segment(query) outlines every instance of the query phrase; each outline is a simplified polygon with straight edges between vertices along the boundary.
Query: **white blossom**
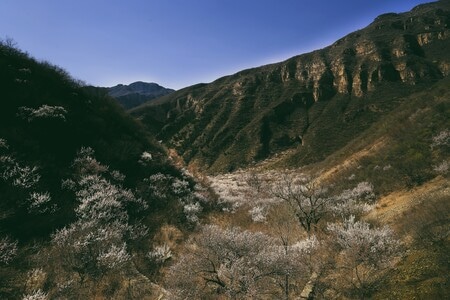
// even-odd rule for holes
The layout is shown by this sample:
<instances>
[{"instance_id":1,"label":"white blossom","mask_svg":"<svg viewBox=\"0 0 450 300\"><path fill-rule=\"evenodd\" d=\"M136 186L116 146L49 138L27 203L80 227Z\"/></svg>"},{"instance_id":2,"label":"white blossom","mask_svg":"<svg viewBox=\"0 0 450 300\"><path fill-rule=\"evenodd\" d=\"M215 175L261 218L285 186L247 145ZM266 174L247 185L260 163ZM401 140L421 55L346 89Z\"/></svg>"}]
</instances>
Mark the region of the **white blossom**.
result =
<instances>
[{"instance_id":1,"label":"white blossom","mask_svg":"<svg viewBox=\"0 0 450 300\"><path fill-rule=\"evenodd\" d=\"M207 225L202 227L199 235L190 239L188 243L188 251L169 270L168 280L173 292L185 298L195 299L216 297L220 297L218 293L230 298L254 299L278 287L274 278L278 277L284 281L286 275L303 274L309 271L301 267L303 259L299 251L285 252L284 248L277 245L274 239L260 232L244 231L236 227L227 229L223 229L215 225Z\"/></svg>"},{"instance_id":2,"label":"white blossom","mask_svg":"<svg viewBox=\"0 0 450 300\"><path fill-rule=\"evenodd\" d=\"M339 195L335 197L333 202L330 205L330 211L336 216L346 217L350 215L359 215L367 212L371 210L374 206L373 200L375 199L375 195L373 191L373 185L368 182L360 182L355 188L351 189L345 190Z\"/></svg>"},{"instance_id":3,"label":"white blossom","mask_svg":"<svg viewBox=\"0 0 450 300\"><path fill-rule=\"evenodd\" d=\"M48 298L48 294L44 292L40 289L37 290L23 296L22 300L47 300Z\"/></svg>"},{"instance_id":4,"label":"white blossom","mask_svg":"<svg viewBox=\"0 0 450 300\"><path fill-rule=\"evenodd\" d=\"M199 221L198 215L202 210L202 208L199 202L194 202L196 203L191 203L184 205L183 210L186 217L189 222L196 223Z\"/></svg>"},{"instance_id":5,"label":"white blossom","mask_svg":"<svg viewBox=\"0 0 450 300\"><path fill-rule=\"evenodd\" d=\"M146 151L144 151L141 155L139 161L140 164L145 166L147 164L153 160L153 158L152 154Z\"/></svg>"},{"instance_id":6,"label":"white blossom","mask_svg":"<svg viewBox=\"0 0 450 300\"><path fill-rule=\"evenodd\" d=\"M339 245L346 257L356 261L358 263L366 263L373 266L382 264L388 261L397 250L399 246L399 242L394 238L392 230L387 226L380 228L371 228L368 223L361 221L355 221L355 216L350 216L349 218L344 220L343 224L328 224L327 228L333 235L337 244Z\"/></svg>"},{"instance_id":7,"label":"white blossom","mask_svg":"<svg viewBox=\"0 0 450 300\"><path fill-rule=\"evenodd\" d=\"M36 120L34 119L51 118L60 119L64 121L66 120L66 116L67 112L65 108L61 106L52 106L44 104L38 108L20 107L18 115L29 122Z\"/></svg>"},{"instance_id":8,"label":"white blossom","mask_svg":"<svg viewBox=\"0 0 450 300\"><path fill-rule=\"evenodd\" d=\"M272 187L271 193L276 197L286 202L293 211L300 224L309 234L322 218L328 211L328 207L331 200L328 194L328 188L324 186L317 181L307 176L295 177L286 175Z\"/></svg>"},{"instance_id":9,"label":"white blossom","mask_svg":"<svg viewBox=\"0 0 450 300\"><path fill-rule=\"evenodd\" d=\"M254 222L265 222L267 218L268 211L267 206L261 205L254 206L254 207L248 211L251 217Z\"/></svg>"},{"instance_id":10,"label":"white blossom","mask_svg":"<svg viewBox=\"0 0 450 300\"><path fill-rule=\"evenodd\" d=\"M447 174L450 167L450 165L449 161L443 161L437 165L434 166L433 169L437 174Z\"/></svg>"},{"instance_id":11,"label":"white blossom","mask_svg":"<svg viewBox=\"0 0 450 300\"><path fill-rule=\"evenodd\" d=\"M72 289L74 284L74 280L72 279L61 283L57 283L57 288L59 293L64 293L71 290Z\"/></svg>"},{"instance_id":12,"label":"white blossom","mask_svg":"<svg viewBox=\"0 0 450 300\"><path fill-rule=\"evenodd\" d=\"M74 191L76 187L76 182L74 180L70 179L63 179L61 183L61 188L69 190Z\"/></svg>"},{"instance_id":13,"label":"white blossom","mask_svg":"<svg viewBox=\"0 0 450 300\"><path fill-rule=\"evenodd\" d=\"M116 181L117 182L123 182L125 179L125 175L120 172L116 170L114 170L110 172L112 179Z\"/></svg>"},{"instance_id":14,"label":"white blossom","mask_svg":"<svg viewBox=\"0 0 450 300\"><path fill-rule=\"evenodd\" d=\"M368 294L376 281L378 270L389 267L395 257L400 254L400 242L394 238L393 231L386 226L381 228L373 228L368 223L361 221L355 221L355 216L351 216L338 224L328 224L327 228L331 234L337 250L339 254L335 267L339 269L343 281L340 282L340 288L347 289L350 291L358 291L358 293L363 299Z\"/></svg>"},{"instance_id":15,"label":"white blossom","mask_svg":"<svg viewBox=\"0 0 450 300\"><path fill-rule=\"evenodd\" d=\"M171 182L174 178L172 176L160 173L157 173L152 175L145 179L144 178L144 182L148 184L149 192L154 197L162 199L166 199L169 195L171 191Z\"/></svg>"},{"instance_id":16,"label":"white blossom","mask_svg":"<svg viewBox=\"0 0 450 300\"><path fill-rule=\"evenodd\" d=\"M163 245L154 247L155 248L151 251L147 253L147 257L153 261L157 262L158 263L163 263L168 260L172 258L172 252L169 246L165 243Z\"/></svg>"},{"instance_id":17,"label":"white blossom","mask_svg":"<svg viewBox=\"0 0 450 300\"><path fill-rule=\"evenodd\" d=\"M189 188L189 184L187 181L176 178L173 182L172 185L172 191L177 195L183 195L190 192Z\"/></svg>"},{"instance_id":18,"label":"white blossom","mask_svg":"<svg viewBox=\"0 0 450 300\"><path fill-rule=\"evenodd\" d=\"M20 187L28 189L36 185L39 181L41 177L38 173L38 167L23 166L18 163L14 158L10 156L5 155L0 157L0 176L3 180L8 181L14 186Z\"/></svg>"},{"instance_id":19,"label":"white blossom","mask_svg":"<svg viewBox=\"0 0 450 300\"><path fill-rule=\"evenodd\" d=\"M29 202L30 202L29 206L29 210L31 211L35 211L44 212L48 210L48 207L44 207L51 201L51 197L49 193L49 192L42 193L36 192L31 192L29 196Z\"/></svg>"},{"instance_id":20,"label":"white blossom","mask_svg":"<svg viewBox=\"0 0 450 300\"><path fill-rule=\"evenodd\" d=\"M104 166L98 161L94 157L94 150L89 147L82 147L78 152L76 157L72 165L80 175L94 175L104 173L108 171L108 166Z\"/></svg>"},{"instance_id":21,"label":"white blossom","mask_svg":"<svg viewBox=\"0 0 450 300\"><path fill-rule=\"evenodd\" d=\"M450 130L446 129L444 130L443 130L438 134L432 137L432 141L431 148L434 148L440 146L450 145Z\"/></svg>"},{"instance_id":22,"label":"white blossom","mask_svg":"<svg viewBox=\"0 0 450 300\"><path fill-rule=\"evenodd\" d=\"M391 169L393 167L389 164L387 165L386 165L383 167L383 171L386 171Z\"/></svg>"},{"instance_id":23,"label":"white blossom","mask_svg":"<svg viewBox=\"0 0 450 300\"><path fill-rule=\"evenodd\" d=\"M98 257L98 261L100 265L101 266L106 268L107 269L113 269L125 263L130 260L130 255L127 253L126 248L126 244L124 243L120 246L112 245L109 249L100 253Z\"/></svg>"},{"instance_id":24,"label":"white blossom","mask_svg":"<svg viewBox=\"0 0 450 300\"><path fill-rule=\"evenodd\" d=\"M3 237L5 238L0 239L0 264L7 264L9 263L13 260L17 253L18 248L17 247L18 242L10 240L11 239L7 237Z\"/></svg>"},{"instance_id":25,"label":"white blossom","mask_svg":"<svg viewBox=\"0 0 450 300\"><path fill-rule=\"evenodd\" d=\"M300 241L290 246L294 251L298 251L302 253L310 254L318 247L319 243L319 242L316 236L314 234L306 239Z\"/></svg>"},{"instance_id":26,"label":"white blossom","mask_svg":"<svg viewBox=\"0 0 450 300\"><path fill-rule=\"evenodd\" d=\"M33 292L29 294L27 294L23 296L22 300L47 300L48 298L48 294L43 292L40 288L39 290Z\"/></svg>"}]
</instances>

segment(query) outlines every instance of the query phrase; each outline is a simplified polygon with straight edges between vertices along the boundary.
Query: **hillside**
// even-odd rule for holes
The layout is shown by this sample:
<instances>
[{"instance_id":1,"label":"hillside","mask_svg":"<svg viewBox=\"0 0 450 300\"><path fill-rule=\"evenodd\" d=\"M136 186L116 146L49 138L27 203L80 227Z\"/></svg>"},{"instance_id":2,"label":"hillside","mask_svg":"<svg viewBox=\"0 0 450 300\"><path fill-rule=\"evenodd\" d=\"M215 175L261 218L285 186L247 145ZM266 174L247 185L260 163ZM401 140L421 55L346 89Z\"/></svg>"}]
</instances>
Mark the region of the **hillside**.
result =
<instances>
[{"instance_id":1,"label":"hillside","mask_svg":"<svg viewBox=\"0 0 450 300\"><path fill-rule=\"evenodd\" d=\"M320 212L314 236L320 240L320 246L303 263L310 263L319 276L312 281L315 299L448 299L449 222L450 204L449 200L450 124L450 76L419 92L404 98L398 107L383 115L380 119L341 149L319 162L295 168L295 151L287 151L248 167L234 172L209 176L210 184L218 194L221 202L229 203L230 211L212 216L209 221L225 228L235 226L252 231L268 233L282 242L291 245L306 237L299 220L305 220L295 211L302 211L307 217L309 212ZM391 258L391 266L385 266L370 274L365 286L357 282L355 273L348 273L348 266L342 266L342 248L332 248L336 238L330 231L336 223L347 222L350 214L376 228L391 228L403 249ZM297 281L291 284L289 292L294 298L305 290L312 275L309 268L301 276L290 273ZM363 263L370 254L357 247L354 240L347 240L352 244L354 259L358 260L356 265L363 273L367 270ZM369 239L356 228L351 228L352 232L347 234L361 241ZM325 208L314 205L324 193L328 195L324 203ZM283 199L276 198L278 191L286 191ZM357 294L359 288L365 289L367 294ZM314 178L314 183L304 182L305 178ZM267 299L280 299L282 294L278 294Z\"/></svg>"},{"instance_id":2,"label":"hillside","mask_svg":"<svg viewBox=\"0 0 450 300\"><path fill-rule=\"evenodd\" d=\"M179 238L192 229L202 210L208 212L208 206L198 203L200 191L194 196L195 183L189 175L184 175L168 158L166 150L112 99L96 88L84 87L69 76L67 72L47 62L39 62L17 48L9 41L0 43L0 81L2 92L0 118L0 298L5 299L88 299L96 295L123 297L124 293L151 294L154 289L148 277L154 276L160 266L145 257L154 245L154 236L164 227L176 226L182 229L177 231ZM196 204L197 210L185 212L184 206ZM111 287L108 291L103 291L105 286Z\"/></svg>"},{"instance_id":3,"label":"hillside","mask_svg":"<svg viewBox=\"0 0 450 300\"><path fill-rule=\"evenodd\" d=\"M210 172L229 171L269 157L275 154L289 149L295 152L295 158L289 162L297 166L322 160L351 141L387 113L399 105L405 97L417 92L449 75L450 66L449 47L450 6L447 0L418 6L409 12L398 14L386 14L378 17L366 28L350 34L326 48L291 58L283 62L243 71L217 80L209 84L201 84L183 89L132 110L132 114L140 119L151 131L169 147L174 148L188 164L195 165Z\"/></svg>"},{"instance_id":4,"label":"hillside","mask_svg":"<svg viewBox=\"0 0 450 300\"><path fill-rule=\"evenodd\" d=\"M140 105L148 101L174 92L174 90L172 89L165 88L155 83L149 83L138 81L128 85L120 84L112 87L106 88L109 95L114 98L126 109L130 109Z\"/></svg>"}]
</instances>

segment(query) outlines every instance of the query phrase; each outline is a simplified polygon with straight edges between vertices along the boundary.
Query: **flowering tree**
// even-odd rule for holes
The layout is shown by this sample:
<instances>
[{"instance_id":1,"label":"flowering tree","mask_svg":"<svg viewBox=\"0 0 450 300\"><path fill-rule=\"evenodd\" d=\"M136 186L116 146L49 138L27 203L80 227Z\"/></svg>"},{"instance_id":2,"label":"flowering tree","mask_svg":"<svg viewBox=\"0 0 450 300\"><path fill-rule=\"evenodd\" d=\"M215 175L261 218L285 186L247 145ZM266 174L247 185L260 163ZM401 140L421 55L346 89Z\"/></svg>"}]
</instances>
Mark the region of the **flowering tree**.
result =
<instances>
[{"instance_id":1,"label":"flowering tree","mask_svg":"<svg viewBox=\"0 0 450 300\"><path fill-rule=\"evenodd\" d=\"M119 182L123 180L123 175L115 171L108 172L109 168L98 162L93 156L94 152L89 148L82 148L79 152L72 165L75 171L76 177L63 181L63 188L74 191L78 205L74 208L78 219L73 223L55 232L52 237L52 243L56 254L64 270L77 272L82 280L88 276L94 279L100 278L110 271L120 269L131 259L127 251L126 241L132 238L146 233L146 229L130 225L127 207L131 204L137 205L141 209L146 209L146 203L135 197L131 191L124 188L119 184L115 184L106 178L108 175L111 179Z\"/></svg>"},{"instance_id":2,"label":"flowering tree","mask_svg":"<svg viewBox=\"0 0 450 300\"><path fill-rule=\"evenodd\" d=\"M25 120L31 122L37 119L51 118L55 119L59 119L64 121L66 120L65 115L66 117L67 112L65 108L61 106L52 106L44 104L38 108L20 107L19 110L18 115Z\"/></svg>"},{"instance_id":3,"label":"flowering tree","mask_svg":"<svg viewBox=\"0 0 450 300\"><path fill-rule=\"evenodd\" d=\"M352 215L360 215L368 211L373 208L373 202L375 199L375 195L373 189L373 185L368 182L360 182L353 189L349 189L345 190L340 194L338 196L334 197L333 201L330 205L329 209L334 216L338 216L342 218L346 218Z\"/></svg>"},{"instance_id":4,"label":"flowering tree","mask_svg":"<svg viewBox=\"0 0 450 300\"><path fill-rule=\"evenodd\" d=\"M399 254L400 245L398 240L395 239L392 230L386 226L382 228L371 228L368 223L361 221L356 221L353 215L341 223L328 224L327 228L331 234L337 248L340 254L337 264L340 269L345 272L348 284L347 290L354 292L362 299L368 296L372 288L377 271L389 265L394 257Z\"/></svg>"},{"instance_id":5,"label":"flowering tree","mask_svg":"<svg viewBox=\"0 0 450 300\"><path fill-rule=\"evenodd\" d=\"M49 299L48 296L48 294L44 292L40 289L37 290L25 295L24 294L22 300L45 300Z\"/></svg>"},{"instance_id":6,"label":"flowering tree","mask_svg":"<svg viewBox=\"0 0 450 300\"><path fill-rule=\"evenodd\" d=\"M41 176L37 173L38 169L37 167L32 167L20 164L14 157L7 155L0 155L0 178L8 182L13 186L25 189L30 189L36 185L39 181Z\"/></svg>"},{"instance_id":7,"label":"flowering tree","mask_svg":"<svg viewBox=\"0 0 450 300\"><path fill-rule=\"evenodd\" d=\"M331 199L328 195L328 189L319 184L318 181L306 176L299 179L286 175L272 187L271 193L276 197L288 203L295 215L302 228L304 228L309 235L312 230L324 216L328 208L327 206Z\"/></svg>"},{"instance_id":8,"label":"flowering tree","mask_svg":"<svg viewBox=\"0 0 450 300\"><path fill-rule=\"evenodd\" d=\"M17 253L17 241L13 241L9 238L7 237L3 237L5 238L0 239L0 264L7 264L11 262L13 260Z\"/></svg>"},{"instance_id":9,"label":"flowering tree","mask_svg":"<svg viewBox=\"0 0 450 300\"><path fill-rule=\"evenodd\" d=\"M271 292L276 288L275 278L284 278L286 274L298 274L306 272L302 264L302 258L307 248L300 245L291 246L291 251L286 252L283 246L277 245L274 239L260 232L243 231L238 228L224 229L214 225L207 225L202 228L198 236L189 241L189 250L187 254L179 259L177 263L171 267L167 281L173 292L177 295L190 298L212 297L220 295L224 295L232 299L245 298L256 298L260 295Z\"/></svg>"},{"instance_id":10,"label":"flowering tree","mask_svg":"<svg viewBox=\"0 0 450 300\"><path fill-rule=\"evenodd\" d=\"M56 204L52 201L52 197L48 191L44 192L38 191L38 187L41 179L41 176L38 171L38 167L34 166L29 166L19 161L9 150L9 145L5 139L0 139L0 180L12 187L21 191L28 193L28 197L22 201L18 201L14 203L14 206L22 208L23 206L30 213L39 213L52 212L56 210Z\"/></svg>"},{"instance_id":11,"label":"flowering tree","mask_svg":"<svg viewBox=\"0 0 450 300\"><path fill-rule=\"evenodd\" d=\"M143 180L147 187L143 191L155 201L155 203L165 203L168 199L173 198L177 199L179 203L183 208L184 215L189 223L196 225L199 221L199 215L203 209L201 202L208 201L201 195L200 191L194 192L186 178L180 179L167 174L156 173Z\"/></svg>"}]
</instances>

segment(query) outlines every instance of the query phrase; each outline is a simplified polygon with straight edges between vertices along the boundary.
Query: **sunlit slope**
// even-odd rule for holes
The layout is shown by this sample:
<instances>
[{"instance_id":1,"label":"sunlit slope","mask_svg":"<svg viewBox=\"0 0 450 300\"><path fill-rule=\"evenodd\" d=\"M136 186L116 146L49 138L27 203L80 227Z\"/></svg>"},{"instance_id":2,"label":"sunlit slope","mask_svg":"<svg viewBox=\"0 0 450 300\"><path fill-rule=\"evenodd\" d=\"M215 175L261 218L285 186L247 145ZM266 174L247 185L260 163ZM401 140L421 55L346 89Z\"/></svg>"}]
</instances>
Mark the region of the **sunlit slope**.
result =
<instances>
[{"instance_id":1,"label":"sunlit slope","mask_svg":"<svg viewBox=\"0 0 450 300\"><path fill-rule=\"evenodd\" d=\"M209 84L201 84L186 88L136 109L132 113L137 117L168 146L175 149L189 164L193 164L211 172L232 170L266 158L289 148L297 153L293 164L298 165L319 161L340 149L382 117L400 105L405 97L425 89L448 75L450 70L449 43L449 3L444 1L417 6L410 12L399 14L386 14L376 18L372 24L337 41L329 47L295 57L280 63L247 70L217 80Z\"/></svg>"}]
</instances>

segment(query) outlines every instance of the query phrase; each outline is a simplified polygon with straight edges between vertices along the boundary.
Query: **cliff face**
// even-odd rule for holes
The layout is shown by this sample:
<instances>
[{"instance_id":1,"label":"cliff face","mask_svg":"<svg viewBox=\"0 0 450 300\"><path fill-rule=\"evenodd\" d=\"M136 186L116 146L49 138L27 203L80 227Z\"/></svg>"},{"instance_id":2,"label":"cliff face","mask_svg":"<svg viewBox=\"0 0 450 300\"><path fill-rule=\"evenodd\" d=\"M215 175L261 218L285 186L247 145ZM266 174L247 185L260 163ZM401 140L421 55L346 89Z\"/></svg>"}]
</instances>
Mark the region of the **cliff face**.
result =
<instances>
[{"instance_id":1,"label":"cliff face","mask_svg":"<svg viewBox=\"0 0 450 300\"><path fill-rule=\"evenodd\" d=\"M366 28L350 34L326 48L298 56L280 63L243 71L231 76L221 78L210 84L189 87L154 101L151 105L138 108L133 112L170 147L174 147L188 162L198 164L212 171L229 170L287 149L296 149L299 164L321 159L342 146L372 124L382 113L395 107L403 97L445 77L450 74L450 6L448 0L418 6L409 12L401 14L386 14L378 17Z\"/></svg>"}]
</instances>

